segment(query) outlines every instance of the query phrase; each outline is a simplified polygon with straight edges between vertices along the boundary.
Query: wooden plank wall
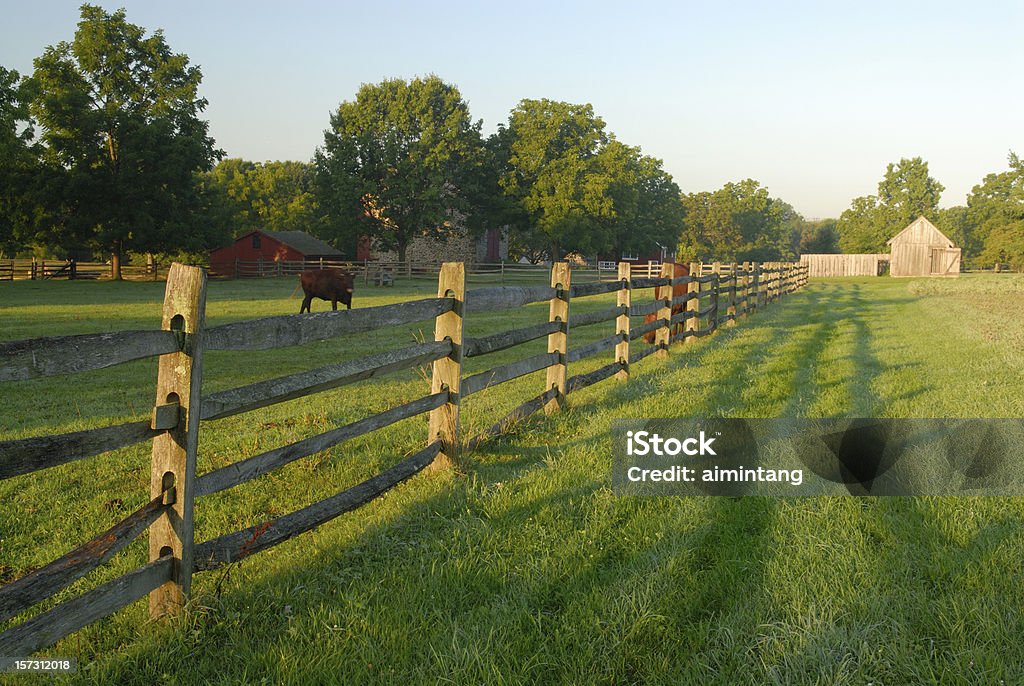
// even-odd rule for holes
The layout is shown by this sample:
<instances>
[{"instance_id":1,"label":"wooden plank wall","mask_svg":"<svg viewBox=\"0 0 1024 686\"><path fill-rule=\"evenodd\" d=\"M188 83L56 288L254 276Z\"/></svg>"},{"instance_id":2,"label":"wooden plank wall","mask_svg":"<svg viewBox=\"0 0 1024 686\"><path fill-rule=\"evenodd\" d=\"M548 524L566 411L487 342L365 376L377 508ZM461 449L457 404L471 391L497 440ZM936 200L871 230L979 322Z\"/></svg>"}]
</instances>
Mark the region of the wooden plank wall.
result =
<instances>
[{"instance_id":1,"label":"wooden plank wall","mask_svg":"<svg viewBox=\"0 0 1024 686\"><path fill-rule=\"evenodd\" d=\"M890 259L888 254L801 254L800 263L808 267L808 277L863 276L877 276L879 272L879 261Z\"/></svg>"},{"instance_id":2,"label":"wooden plank wall","mask_svg":"<svg viewBox=\"0 0 1024 686\"><path fill-rule=\"evenodd\" d=\"M916 276L944 276L955 277L960 275L960 249L934 245L916 244L892 244L892 250L891 275L895 277Z\"/></svg>"}]
</instances>

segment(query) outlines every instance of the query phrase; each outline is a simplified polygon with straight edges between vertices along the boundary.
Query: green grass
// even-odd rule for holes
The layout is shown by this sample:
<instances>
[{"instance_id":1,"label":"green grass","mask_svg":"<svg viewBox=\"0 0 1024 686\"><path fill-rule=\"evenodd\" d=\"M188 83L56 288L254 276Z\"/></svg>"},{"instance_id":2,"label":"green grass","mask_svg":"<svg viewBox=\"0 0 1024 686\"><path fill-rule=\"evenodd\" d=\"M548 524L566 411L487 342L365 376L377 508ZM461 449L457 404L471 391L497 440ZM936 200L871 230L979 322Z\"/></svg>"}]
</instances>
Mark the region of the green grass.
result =
<instances>
[{"instance_id":1,"label":"green grass","mask_svg":"<svg viewBox=\"0 0 1024 686\"><path fill-rule=\"evenodd\" d=\"M567 413L533 418L472 454L462 474L421 475L364 508L225 570L197 576L190 612L166 626L147 623L141 602L66 639L44 654L78 657L83 667L72 683L340 683L971 684L1024 682L1024 624L1016 598L1024 572L1024 504L1011 498L614 498L610 489L611 424L616 418L694 416L1024 417L1024 291L1016 279L964 278L956 280L826 279L707 339L635 365L629 383L607 381L573 395ZM0 581L13 579L109 526L146 500L149 456L144 449L128 449L0 484ZM354 483L424 445L425 420L417 417L196 504L200 540L280 515ZM0 439L83 428L149 414L156 364L141 362L67 378L3 384ZM201 435L200 473L425 393L425 380L410 372L210 423ZM154 327L162 295L161 284L21 283L0 287L0 338ZM427 323L376 335L259 354L209 352L204 389L213 390L407 343L430 331ZM208 324L296 311L292 280L211 283ZM540 374L466 399L462 427L468 436L543 388ZM468 335L544 320L546 305L467 318ZM72 591L81 591L141 564L146 545L140 540ZM432 295L429 285L401 285L394 289L357 289L356 307ZM472 360L467 373L540 351L543 341L532 347ZM571 333L570 346L609 334L606 326ZM610 297L574 302L573 309L608 307ZM569 368L571 375L602 364L595 361Z\"/></svg>"}]
</instances>

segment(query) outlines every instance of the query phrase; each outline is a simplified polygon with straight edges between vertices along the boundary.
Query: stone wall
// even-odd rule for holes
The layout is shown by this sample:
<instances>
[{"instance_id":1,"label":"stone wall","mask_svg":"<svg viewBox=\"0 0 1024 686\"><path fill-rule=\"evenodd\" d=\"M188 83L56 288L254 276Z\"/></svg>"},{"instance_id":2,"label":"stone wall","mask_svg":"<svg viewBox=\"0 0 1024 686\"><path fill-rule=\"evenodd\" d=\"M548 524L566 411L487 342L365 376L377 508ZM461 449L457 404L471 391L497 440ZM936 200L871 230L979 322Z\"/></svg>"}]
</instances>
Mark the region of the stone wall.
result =
<instances>
[{"instance_id":1,"label":"stone wall","mask_svg":"<svg viewBox=\"0 0 1024 686\"><path fill-rule=\"evenodd\" d=\"M425 237L418 237L412 240L407 248L406 254L409 261L419 263L461 262L470 265L485 261L487 251L488 241L486 233L476 239L471 238L464 230L455 230L445 239L437 239ZM381 251L375 247L370 258L380 261L398 261L397 251ZM507 232L502 231L499 246L500 259L508 259L508 243Z\"/></svg>"}]
</instances>

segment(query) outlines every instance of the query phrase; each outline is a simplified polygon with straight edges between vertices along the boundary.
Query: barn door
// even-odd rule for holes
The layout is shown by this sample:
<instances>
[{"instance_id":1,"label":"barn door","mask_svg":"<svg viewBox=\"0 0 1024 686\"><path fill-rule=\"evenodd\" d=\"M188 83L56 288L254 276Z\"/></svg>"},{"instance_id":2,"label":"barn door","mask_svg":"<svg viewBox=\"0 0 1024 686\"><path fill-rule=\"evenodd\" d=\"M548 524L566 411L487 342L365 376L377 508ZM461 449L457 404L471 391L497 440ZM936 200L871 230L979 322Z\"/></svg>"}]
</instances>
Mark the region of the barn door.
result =
<instances>
[{"instance_id":1,"label":"barn door","mask_svg":"<svg viewBox=\"0 0 1024 686\"><path fill-rule=\"evenodd\" d=\"M931 249L931 266L930 273L933 275L948 275L959 274L960 268L960 264L961 250L957 248L952 249L938 248Z\"/></svg>"}]
</instances>

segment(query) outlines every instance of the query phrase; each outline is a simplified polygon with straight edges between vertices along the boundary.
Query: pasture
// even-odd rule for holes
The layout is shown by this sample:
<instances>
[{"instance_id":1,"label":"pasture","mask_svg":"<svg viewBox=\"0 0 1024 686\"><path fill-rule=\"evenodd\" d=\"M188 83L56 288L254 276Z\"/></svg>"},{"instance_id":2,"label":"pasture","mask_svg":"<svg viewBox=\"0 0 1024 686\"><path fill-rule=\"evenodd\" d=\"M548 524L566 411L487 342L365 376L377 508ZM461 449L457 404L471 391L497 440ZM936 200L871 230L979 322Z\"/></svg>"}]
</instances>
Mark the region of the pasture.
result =
<instances>
[{"instance_id":1,"label":"pasture","mask_svg":"<svg viewBox=\"0 0 1024 686\"><path fill-rule=\"evenodd\" d=\"M731 328L634 365L629 383L605 382L571 395L568 412L524 421L513 434L481 445L458 473L421 474L368 506L259 555L196 579L189 613L165 626L147 623L142 602L61 641L45 654L78 658L82 668L69 682L167 683L567 683L799 684L1018 683L1024 680L1024 622L1016 597L1024 572L1024 505L1017 500L976 498L634 499L611 496L609 427L615 418L702 415L747 416L1024 417L1024 287L1018 278L968 277L943 282L865 278L818 280ZM66 552L144 503L149 481L149 449L130 448L0 483L0 584ZM236 489L211 496L196 507L200 541L292 510L365 478L423 446L425 418L419 417L298 462ZM74 376L5 383L0 388L0 440L146 418L152 405L156 362L148 360ZM199 473L421 395L426 382L415 370L213 422L200 438ZM159 323L162 283L16 282L0 286L0 340L152 327ZM431 337L429 322L335 341L261 353L207 352L203 391L214 391ZM294 278L210 283L207 311L209 325L298 311ZM473 396L463 407L464 435L472 435L543 388L542 372ZM546 320L546 303L466 318L467 336ZM355 308L431 296L437 286L426 282L379 289L356 284ZM145 561L145 542L139 541L71 590L71 594L123 573ZM543 340L478 363L483 367L542 351ZM612 295L589 298L570 314L613 305ZM571 346L608 335L607 327L580 329ZM603 364L591 359L569 368L573 375Z\"/></svg>"}]
</instances>

